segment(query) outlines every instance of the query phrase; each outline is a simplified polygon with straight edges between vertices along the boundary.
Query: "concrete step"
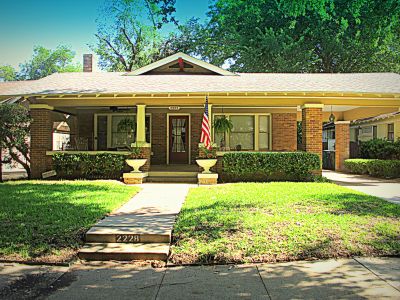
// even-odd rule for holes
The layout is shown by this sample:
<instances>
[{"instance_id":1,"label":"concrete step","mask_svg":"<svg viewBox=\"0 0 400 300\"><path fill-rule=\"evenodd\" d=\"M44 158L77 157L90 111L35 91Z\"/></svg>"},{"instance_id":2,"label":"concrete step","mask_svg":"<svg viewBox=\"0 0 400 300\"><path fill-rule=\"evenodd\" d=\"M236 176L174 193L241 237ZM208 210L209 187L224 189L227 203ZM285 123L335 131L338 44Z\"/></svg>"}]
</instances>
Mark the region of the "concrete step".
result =
<instances>
[{"instance_id":1,"label":"concrete step","mask_svg":"<svg viewBox=\"0 0 400 300\"><path fill-rule=\"evenodd\" d=\"M149 171L148 174L149 177L197 177L198 172L186 171Z\"/></svg>"},{"instance_id":2,"label":"concrete step","mask_svg":"<svg viewBox=\"0 0 400 300\"><path fill-rule=\"evenodd\" d=\"M198 179L196 174L196 177L189 177L165 176L166 177L158 176L151 176L147 177L145 182L158 183L197 183Z\"/></svg>"},{"instance_id":3,"label":"concrete step","mask_svg":"<svg viewBox=\"0 0 400 300\"><path fill-rule=\"evenodd\" d=\"M152 228L148 226L142 227L109 227L93 226L86 234L86 242L99 243L170 243L171 239L171 229L168 229L160 227L156 227Z\"/></svg>"},{"instance_id":4,"label":"concrete step","mask_svg":"<svg viewBox=\"0 0 400 300\"><path fill-rule=\"evenodd\" d=\"M99 261L114 260L120 261L141 260L159 260L166 261L169 254L169 243L153 243L149 244L145 243L134 243L136 244L128 243L87 243L79 250L78 255L79 258L85 260L95 260Z\"/></svg>"}]
</instances>

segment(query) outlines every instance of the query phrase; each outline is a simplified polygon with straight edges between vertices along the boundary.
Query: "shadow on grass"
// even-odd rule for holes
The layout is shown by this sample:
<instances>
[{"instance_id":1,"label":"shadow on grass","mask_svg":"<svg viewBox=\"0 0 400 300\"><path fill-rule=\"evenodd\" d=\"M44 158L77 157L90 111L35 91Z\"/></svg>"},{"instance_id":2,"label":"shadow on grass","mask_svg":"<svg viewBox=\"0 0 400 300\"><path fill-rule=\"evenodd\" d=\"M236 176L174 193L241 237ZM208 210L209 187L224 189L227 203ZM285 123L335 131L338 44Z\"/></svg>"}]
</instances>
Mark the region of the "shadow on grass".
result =
<instances>
[{"instance_id":1,"label":"shadow on grass","mask_svg":"<svg viewBox=\"0 0 400 300\"><path fill-rule=\"evenodd\" d=\"M398 237L400 233L398 229L400 218L400 206L383 200L379 198L346 190L342 190L336 193L329 191L325 193L309 191L302 196L290 198L287 202L283 201L277 201L273 198L265 196L265 202L258 199L246 189L248 202L235 188L224 194L223 200L218 199L218 192L214 201L201 201L203 196L189 197L187 201L193 201L190 206L182 209L175 227L173 241L179 253L176 262L185 262L185 255L193 263L215 262L217 256L229 263L229 254L219 252L208 246L215 243L225 251L238 252L247 247L252 247L253 241L258 239L266 239L268 228L275 230L270 236L279 240L275 245L283 245L279 256L287 260L314 258L347 257L351 255L361 255L365 254L376 255L400 253L400 243ZM251 255L264 262L265 253L260 252ZM272 255L267 254L265 261L271 261L280 260ZM366 226L357 232L359 223ZM210 197L209 193L204 193L204 197ZM293 243L290 247L286 246L288 242ZM239 199L237 204L231 199ZM223 244L232 242L228 247ZM281 196L289 191L282 191ZM347 234L352 236L344 239ZM313 230L318 226L318 231ZM246 229L242 226L246 223ZM237 262L233 256L232 260Z\"/></svg>"},{"instance_id":2,"label":"shadow on grass","mask_svg":"<svg viewBox=\"0 0 400 300\"><path fill-rule=\"evenodd\" d=\"M0 204L2 208L0 214L0 257L15 257L35 258L42 255L60 255L59 251L78 248L83 242L83 234L98 220L115 208L121 205L129 199L132 194L124 185L97 182L93 183L77 182L30 182L4 184L0 185Z\"/></svg>"}]
</instances>

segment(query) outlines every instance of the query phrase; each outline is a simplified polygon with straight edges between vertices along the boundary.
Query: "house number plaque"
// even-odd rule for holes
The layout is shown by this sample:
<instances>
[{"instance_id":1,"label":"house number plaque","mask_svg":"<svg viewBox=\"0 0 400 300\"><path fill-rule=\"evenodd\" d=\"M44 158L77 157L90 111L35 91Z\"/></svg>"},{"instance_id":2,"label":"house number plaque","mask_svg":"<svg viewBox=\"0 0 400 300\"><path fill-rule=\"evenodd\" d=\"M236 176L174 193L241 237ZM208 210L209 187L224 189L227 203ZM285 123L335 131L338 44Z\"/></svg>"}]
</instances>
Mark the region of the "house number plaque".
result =
<instances>
[{"instance_id":1,"label":"house number plaque","mask_svg":"<svg viewBox=\"0 0 400 300\"><path fill-rule=\"evenodd\" d=\"M123 243L136 243L140 242L140 235L136 234L131 235L127 234L125 235L116 235L116 242Z\"/></svg>"}]
</instances>

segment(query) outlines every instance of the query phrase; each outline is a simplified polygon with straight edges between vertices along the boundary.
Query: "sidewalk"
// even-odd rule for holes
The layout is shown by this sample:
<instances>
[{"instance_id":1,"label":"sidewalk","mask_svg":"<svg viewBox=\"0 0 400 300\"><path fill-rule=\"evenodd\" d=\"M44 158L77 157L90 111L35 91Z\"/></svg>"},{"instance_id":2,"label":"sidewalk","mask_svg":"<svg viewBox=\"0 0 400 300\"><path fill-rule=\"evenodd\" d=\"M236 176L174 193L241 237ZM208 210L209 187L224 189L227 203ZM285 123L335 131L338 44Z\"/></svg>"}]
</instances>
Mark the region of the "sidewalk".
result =
<instances>
[{"instance_id":1,"label":"sidewalk","mask_svg":"<svg viewBox=\"0 0 400 300\"><path fill-rule=\"evenodd\" d=\"M47 284L47 288L37 280L30 288L23 279L15 281L12 285L17 288L12 295L4 293L0 285L0 299L21 299L23 295L35 295L42 299L204 299L356 299L400 299L400 258L356 258L346 259L305 262L307 261L273 264L202 266L171 267L154 269L148 266L135 266L131 264L106 263L76 264L51 284L48 279L41 280ZM5 266L0 264L0 282L5 282L4 278L13 273L12 269L19 266ZM29 275L29 270L25 269L25 276Z\"/></svg>"},{"instance_id":2,"label":"sidewalk","mask_svg":"<svg viewBox=\"0 0 400 300\"><path fill-rule=\"evenodd\" d=\"M391 202L398 204L400 204L400 179L391 179L393 180L385 179L375 178L367 176L351 174L344 173L327 170L323 170L322 175L338 185L344 186L357 191L363 192L367 194L379 197Z\"/></svg>"}]
</instances>

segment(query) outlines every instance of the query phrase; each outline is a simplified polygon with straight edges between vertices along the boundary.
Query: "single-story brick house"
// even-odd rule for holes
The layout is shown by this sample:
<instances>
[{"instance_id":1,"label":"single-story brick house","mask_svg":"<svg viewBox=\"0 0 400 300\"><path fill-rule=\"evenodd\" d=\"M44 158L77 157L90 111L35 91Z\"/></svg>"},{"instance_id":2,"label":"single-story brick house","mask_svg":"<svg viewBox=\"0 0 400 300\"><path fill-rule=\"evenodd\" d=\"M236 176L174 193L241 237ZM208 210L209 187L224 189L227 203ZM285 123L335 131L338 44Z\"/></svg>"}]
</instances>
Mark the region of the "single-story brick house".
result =
<instances>
[{"instance_id":1,"label":"single-story brick house","mask_svg":"<svg viewBox=\"0 0 400 300\"><path fill-rule=\"evenodd\" d=\"M398 111L400 106L400 75L393 73L343 74L287 74L265 73L233 73L182 53L178 53L131 72L92 72L92 55L86 55L84 61L84 72L55 74L38 80L17 83L2 87L0 82L0 100L20 96L28 101L33 119L31 131L31 158L32 176L39 178L43 172L51 170L51 156L53 149L52 134L55 122L66 121L70 130L72 144L65 151L76 151L94 153L98 151L123 151L125 146L135 141L140 143L149 159L146 168L156 165L194 164L198 153L205 96L209 99L210 122L221 115L225 115L233 121L234 128L226 137L225 151L297 151L297 122L302 120L302 149L322 155L322 125L333 113L336 123L336 168L341 170L343 160L349 156L350 121L357 119ZM134 133L119 126L121 122L132 126ZM222 137L212 131L212 137L217 144Z\"/></svg>"}]
</instances>

